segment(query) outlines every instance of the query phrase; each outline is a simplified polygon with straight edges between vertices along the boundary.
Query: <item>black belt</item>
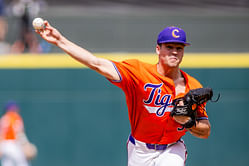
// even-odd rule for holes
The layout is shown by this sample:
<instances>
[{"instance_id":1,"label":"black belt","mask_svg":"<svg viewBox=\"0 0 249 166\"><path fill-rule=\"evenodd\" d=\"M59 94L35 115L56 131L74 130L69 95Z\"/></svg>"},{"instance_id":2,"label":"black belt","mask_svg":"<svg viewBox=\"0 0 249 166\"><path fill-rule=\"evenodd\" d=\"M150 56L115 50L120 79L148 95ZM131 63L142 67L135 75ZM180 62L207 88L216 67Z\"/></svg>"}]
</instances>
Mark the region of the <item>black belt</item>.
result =
<instances>
[{"instance_id":1,"label":"black belt","mask_svg":"<svg viewBox=\"0 0 249 166\"><path fill-rule=\"evenodd\" d=\"M168 146L168 144L150 144L146 143L146 147L149 149L160 150L165 150ZM135 145L135 140L130 134L129 139L129 141Z\"/></svg>"}]
</instances>

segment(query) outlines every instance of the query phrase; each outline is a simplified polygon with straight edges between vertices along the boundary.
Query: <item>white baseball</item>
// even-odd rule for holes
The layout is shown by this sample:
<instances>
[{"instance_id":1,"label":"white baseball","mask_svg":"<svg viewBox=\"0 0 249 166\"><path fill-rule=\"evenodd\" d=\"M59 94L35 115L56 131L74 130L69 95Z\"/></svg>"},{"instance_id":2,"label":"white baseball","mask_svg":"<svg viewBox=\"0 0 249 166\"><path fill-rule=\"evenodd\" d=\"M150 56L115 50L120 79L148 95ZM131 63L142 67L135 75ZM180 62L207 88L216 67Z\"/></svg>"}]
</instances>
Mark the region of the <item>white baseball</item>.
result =
<instances>
[{"instance_id":1,"label":"white baseball","mask_svg":"<svg viewBox=\"0 0 249 166\"><path fill-rule=\"evenodd\" d=\"M39 30L44 28L44 20L41 18L35 18L32 23L34 28L34 29Z\"/></svg>"}]
</instances>

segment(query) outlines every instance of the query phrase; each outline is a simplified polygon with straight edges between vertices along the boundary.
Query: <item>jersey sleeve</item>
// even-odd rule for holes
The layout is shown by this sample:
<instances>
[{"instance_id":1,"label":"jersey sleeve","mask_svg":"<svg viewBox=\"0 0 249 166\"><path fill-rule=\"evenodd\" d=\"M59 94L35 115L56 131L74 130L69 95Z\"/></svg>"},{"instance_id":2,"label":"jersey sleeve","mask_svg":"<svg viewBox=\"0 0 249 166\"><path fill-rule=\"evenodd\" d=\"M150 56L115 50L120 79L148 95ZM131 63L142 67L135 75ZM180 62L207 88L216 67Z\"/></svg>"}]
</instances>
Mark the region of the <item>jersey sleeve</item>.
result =
<instances>
[{"instance_id":1,"label":"jersey sleeve","mask_svg":"<svg viewBox=\"0 0 249 166\"><path fill-rule=\"evenodd\" d=\"M132 60L127 60L120 62L112 61L113 64L119 75L120 80L109 80L111 83L119 87L124 90L128 90L130 88L135 84L137 79L138 79L139 75L138 71L139 61L134 59L130 59Z\"/></svg>"},{"instance_id":2,"label":"jersey sleeve","mask_svg":"<svg viewBox=\"0 0 249 166\"><path fill-rule=\"evenodd\" d=\"M202 104L202 106L201 104L197 110L197 120L208 120L208 116L206 110L206 106L205 105L207 104Z\"/></svg>"}]
</instances>

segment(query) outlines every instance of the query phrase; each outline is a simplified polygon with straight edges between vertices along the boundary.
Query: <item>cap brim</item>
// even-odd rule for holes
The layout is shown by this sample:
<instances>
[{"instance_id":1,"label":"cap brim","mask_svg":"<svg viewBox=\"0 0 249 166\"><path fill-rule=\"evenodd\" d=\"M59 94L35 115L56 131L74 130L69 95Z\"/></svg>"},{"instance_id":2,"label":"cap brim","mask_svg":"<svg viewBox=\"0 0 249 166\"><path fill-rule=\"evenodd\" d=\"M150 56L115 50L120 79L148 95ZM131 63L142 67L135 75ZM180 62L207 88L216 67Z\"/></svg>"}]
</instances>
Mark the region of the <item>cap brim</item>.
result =
<instances>
[{"instance_id":1,"label":"cap brim","mask_svg":"<svg viewBox=\"0 0 249 166\"><path fill-rule=\"evenodd\" d=\"M192 45L191 44L186 42L175 40L168 40L166 41L162 41L158 42L158 44L167 43L177 43L184 44L186 46Z\"/></svg>"}]
</instances>

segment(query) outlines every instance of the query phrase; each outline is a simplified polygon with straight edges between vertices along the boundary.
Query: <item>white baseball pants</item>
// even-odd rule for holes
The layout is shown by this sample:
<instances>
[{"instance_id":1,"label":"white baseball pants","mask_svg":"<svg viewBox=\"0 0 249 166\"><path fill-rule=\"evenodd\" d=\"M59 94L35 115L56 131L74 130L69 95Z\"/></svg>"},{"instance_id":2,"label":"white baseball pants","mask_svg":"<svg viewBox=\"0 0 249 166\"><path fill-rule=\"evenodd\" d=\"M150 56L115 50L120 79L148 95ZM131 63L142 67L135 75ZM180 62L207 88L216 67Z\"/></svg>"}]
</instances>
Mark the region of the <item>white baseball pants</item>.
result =
<instances>
[{"instance_id":1,"label":"white baseball pants","mask_svg":"<svg viewBox=\"0 0 249 166\"><path fill-rule=\"evenodd\" d=\"M142 141L135 140L135 144L128 140L127 144L128 158L128 166L183 166L185 165L185 161L187 157L187 150L183 140L181 140L174 144L170 145L164 150L159 150L149 149L147 148L145 143L141 142Z\"/></svg>"}]
</instances>

